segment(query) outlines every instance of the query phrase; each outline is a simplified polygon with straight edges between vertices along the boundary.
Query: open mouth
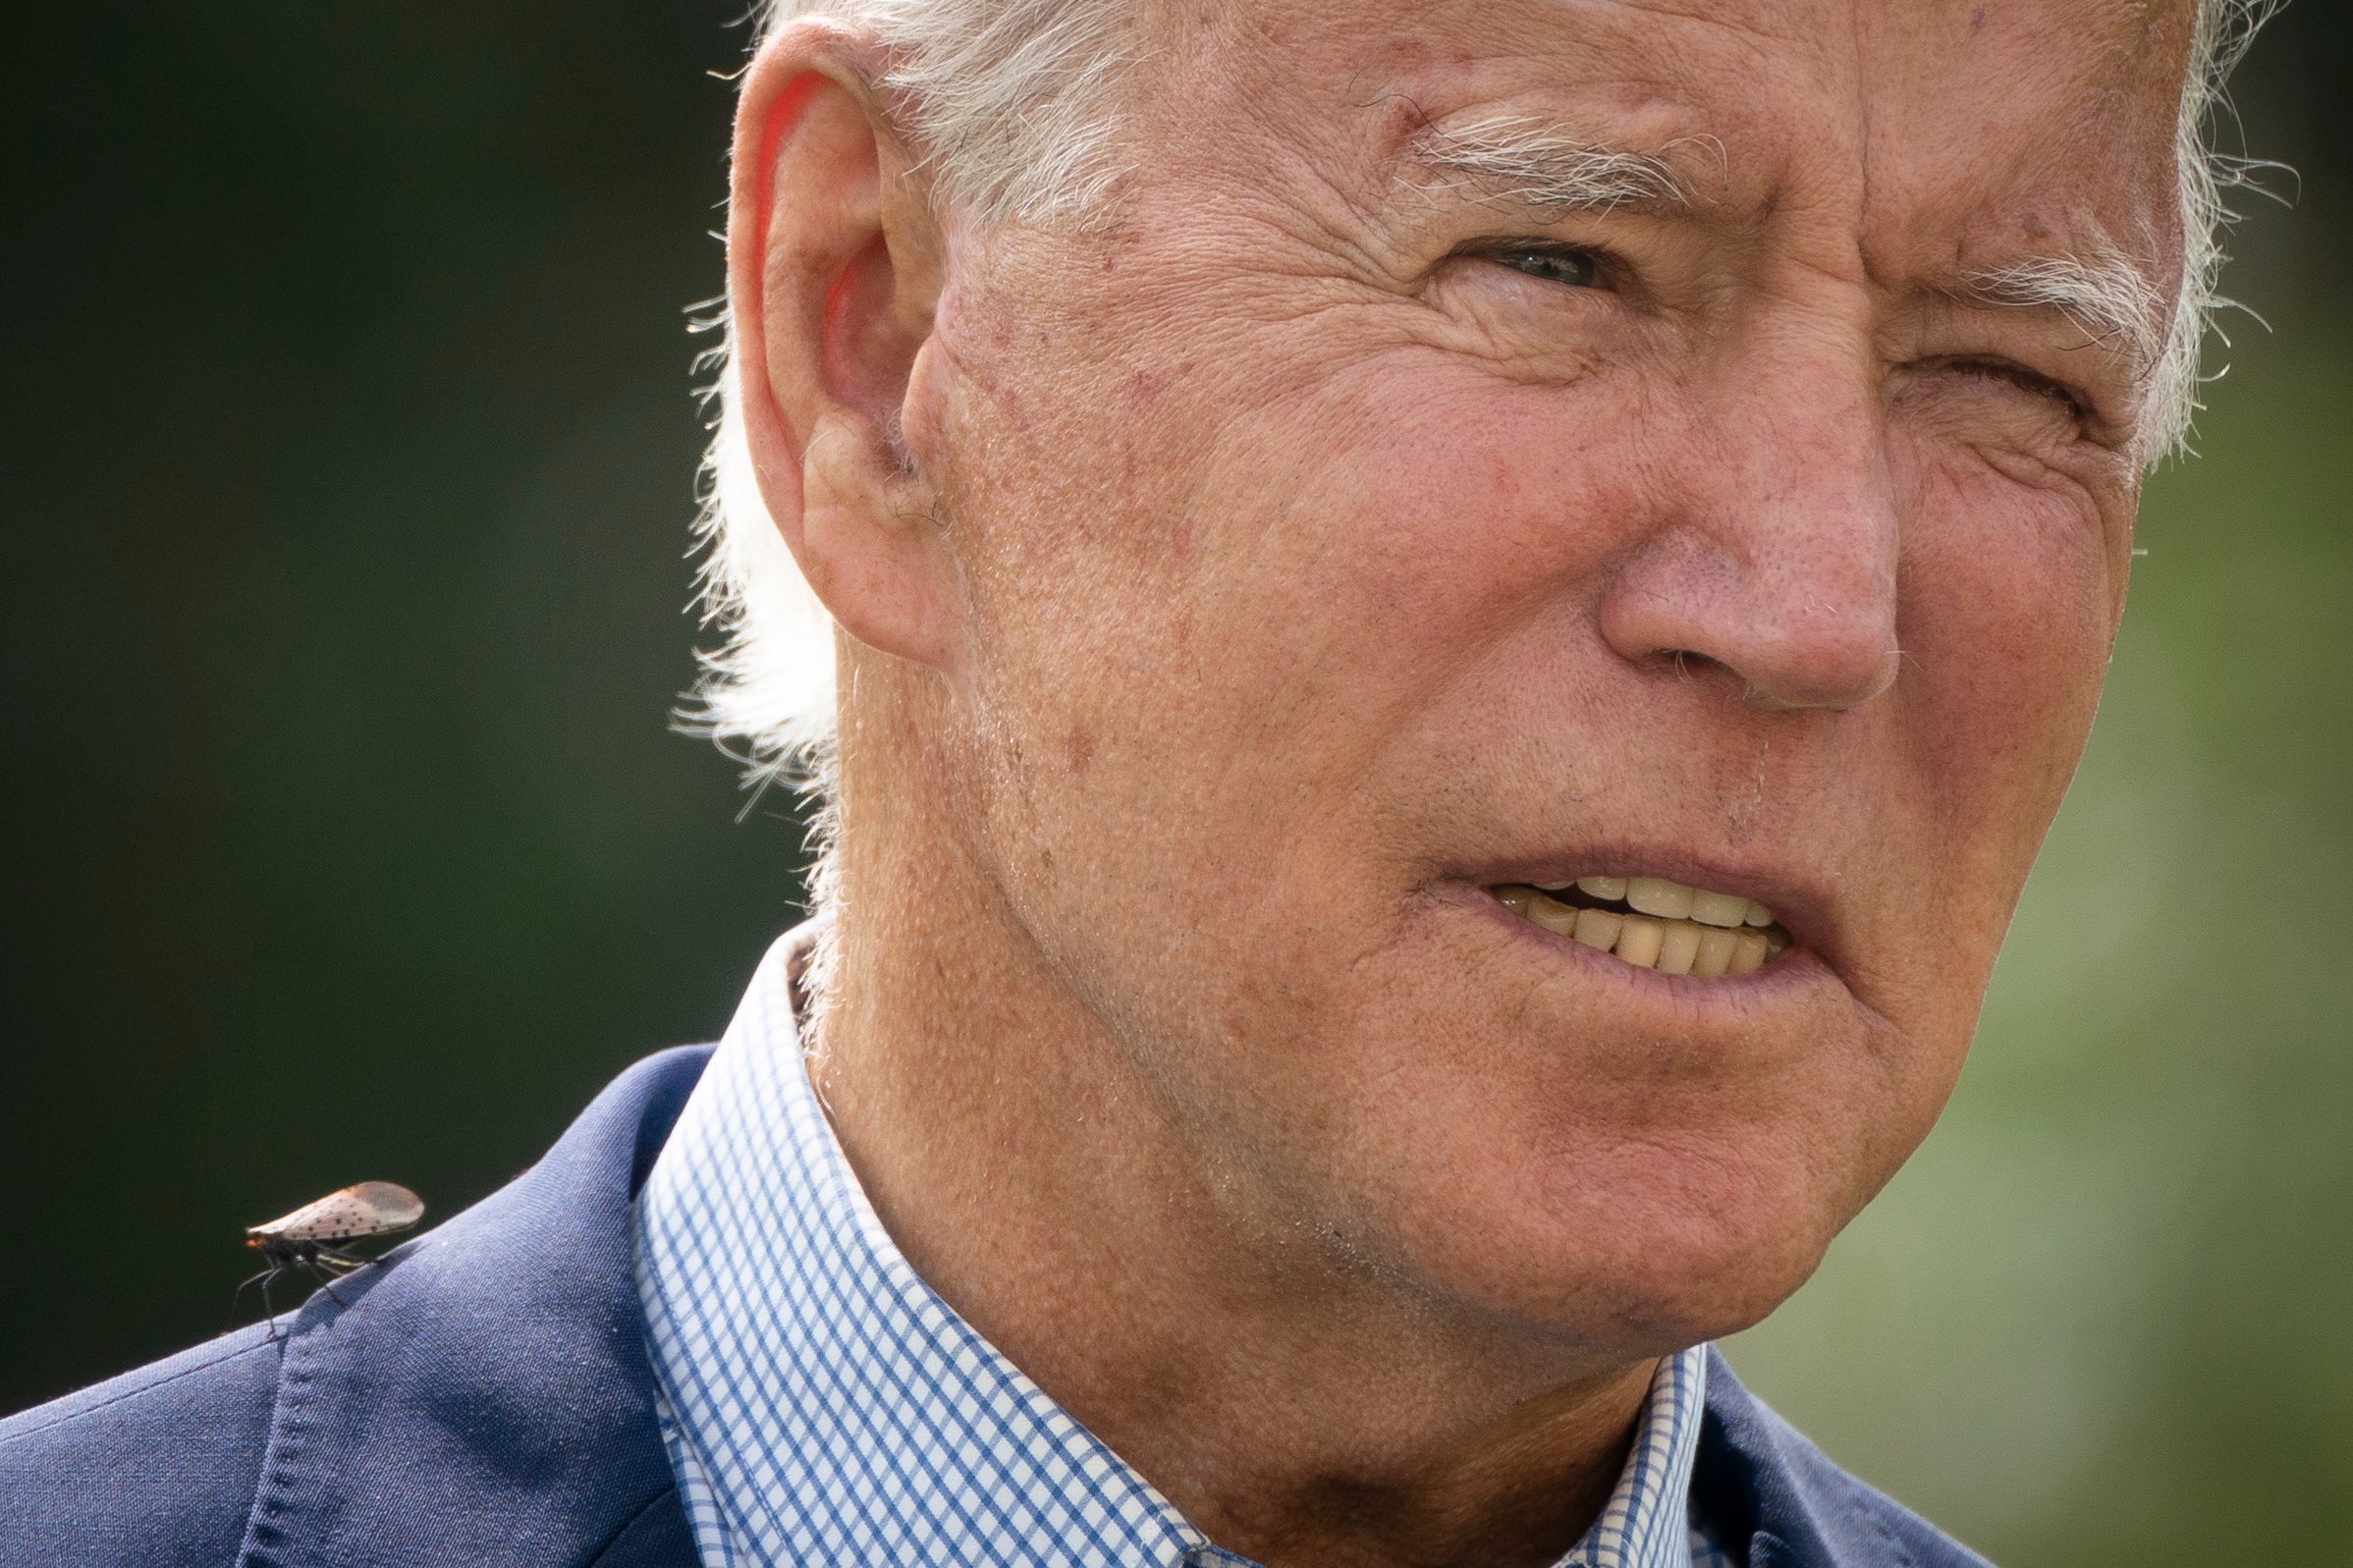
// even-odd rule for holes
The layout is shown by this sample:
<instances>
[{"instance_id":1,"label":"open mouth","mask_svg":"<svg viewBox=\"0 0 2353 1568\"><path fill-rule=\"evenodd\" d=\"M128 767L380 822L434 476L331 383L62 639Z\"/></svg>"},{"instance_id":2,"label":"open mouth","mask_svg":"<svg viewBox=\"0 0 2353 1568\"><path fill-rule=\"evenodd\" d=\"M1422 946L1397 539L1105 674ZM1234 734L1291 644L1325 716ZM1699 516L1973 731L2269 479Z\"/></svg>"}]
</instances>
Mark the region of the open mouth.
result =
<instances>
[{"instance_id":1,"label":"open mouth","mask_svg":"<svg viewBox=\"0 0 2353 1568\"><path fill-rule=\"evenodd\" d=\"M1538 925L1633 965L1671 974L1712 978L1752 973L1780 956L1791 945L1791 938L1766 906L1745 896L1713 892L1655 877L1590 876L1556 885L1501 884L1488 890L1505 907Z\"/></svg>"}]
</instances>

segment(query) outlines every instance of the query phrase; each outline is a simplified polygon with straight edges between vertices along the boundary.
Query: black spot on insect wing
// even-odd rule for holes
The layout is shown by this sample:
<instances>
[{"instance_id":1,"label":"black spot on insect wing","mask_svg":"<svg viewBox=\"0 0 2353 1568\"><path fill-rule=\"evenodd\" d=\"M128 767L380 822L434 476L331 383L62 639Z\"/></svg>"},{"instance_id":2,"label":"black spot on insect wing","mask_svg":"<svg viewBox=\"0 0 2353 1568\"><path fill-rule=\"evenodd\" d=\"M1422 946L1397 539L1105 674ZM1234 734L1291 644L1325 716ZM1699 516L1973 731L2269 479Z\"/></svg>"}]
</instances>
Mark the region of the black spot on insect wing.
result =
<instances>
[{"instance_id":1,"label":"black spot on insect wing","mask_svg":"<svg viewBox=\"0 0 2353 1568\"><path fill-rule=\"evenodd\" d=\"M271 1286L289 1269L311 1274L340 1306L342 1299L333 1291L333 1280L375 1260L342 1250L340 1243L410 1229L422 1217L425 1206L410 1189L390 1182L364 1182L337 1191L275 1219L246 1229L246 1246L261 1252L267 1268L239 1285L237 1293L258 1284L274 1341L276 1334Z\"/></svg>"}]
</instances>

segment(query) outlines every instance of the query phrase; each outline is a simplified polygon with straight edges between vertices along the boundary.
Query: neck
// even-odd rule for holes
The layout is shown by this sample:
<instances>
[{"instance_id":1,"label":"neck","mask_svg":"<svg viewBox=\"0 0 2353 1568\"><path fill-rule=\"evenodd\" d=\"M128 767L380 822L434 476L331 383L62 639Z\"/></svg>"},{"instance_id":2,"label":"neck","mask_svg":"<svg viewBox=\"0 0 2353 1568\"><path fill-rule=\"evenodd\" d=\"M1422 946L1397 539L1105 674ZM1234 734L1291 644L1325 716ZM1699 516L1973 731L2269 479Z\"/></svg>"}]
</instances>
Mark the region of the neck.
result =
<instances>
[{"instance_id":1,"label":"neck","mask_svg":"<svg viewBox=\"0 0 2353 1568\"><path fill-rule=\"evenodd\" d=\"M1558 1558L1593 1521L1616 1481L1655 1362L1607 1359L1469 1314L1329 1237L1334 1230L1218 1149L1155 1089L1137 1055L1057 978L955 837L920 819L943 795L930 788L865 789L845 753L834 949L812 1069L847 1155L896 1243L944 1299L1220 1544L1270 1565L1542 1564Z\"/></svg>"}]
</instances>

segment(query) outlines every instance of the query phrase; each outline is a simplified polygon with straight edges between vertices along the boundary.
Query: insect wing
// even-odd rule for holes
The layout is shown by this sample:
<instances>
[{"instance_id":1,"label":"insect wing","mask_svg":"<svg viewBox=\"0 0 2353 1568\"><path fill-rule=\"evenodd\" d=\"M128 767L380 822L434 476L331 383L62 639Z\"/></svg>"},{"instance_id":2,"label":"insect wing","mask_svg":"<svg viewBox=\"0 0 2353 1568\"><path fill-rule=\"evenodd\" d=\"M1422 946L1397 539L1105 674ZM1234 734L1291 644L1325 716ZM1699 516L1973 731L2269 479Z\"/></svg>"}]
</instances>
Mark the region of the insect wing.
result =
<instances>
[{"instance_id":1,"label":"insect wing","mask_svg":"<svg viewBox=\"0 0 2353 1568\"><path fill-rule=\"evenodd\" d=\"M411 1191L394 1182L368 1181L342 1189L271 1221L247 1229L247 1236L257 1242L271 1241L332 1243L399 1231L416 1223L425 1211L422 1201Z\"/></svg>"}]
</instances>

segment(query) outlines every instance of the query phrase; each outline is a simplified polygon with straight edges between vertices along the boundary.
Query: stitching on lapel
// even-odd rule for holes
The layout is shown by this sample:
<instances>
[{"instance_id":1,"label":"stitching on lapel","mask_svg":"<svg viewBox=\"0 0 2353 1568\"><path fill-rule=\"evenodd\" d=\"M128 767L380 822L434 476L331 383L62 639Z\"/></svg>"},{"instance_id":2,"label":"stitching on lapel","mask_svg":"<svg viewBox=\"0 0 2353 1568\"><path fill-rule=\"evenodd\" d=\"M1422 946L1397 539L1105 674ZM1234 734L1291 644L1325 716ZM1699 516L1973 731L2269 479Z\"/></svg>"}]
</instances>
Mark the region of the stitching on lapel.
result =
<instances>
[{"instance_id":1,"label":"stitching on lapel","mask_svg":"<svg viewBox=\"0 0 2353 1568\"><path fill-rule=\"evenodd\" d=\"M314 1291L298 1312L281 1344L281 1370L268 1441L236 1568L292 1568L294 1538L309 1469L309 1452L320 1422L316 1400L332 1379L324 1363L331 1352L330 1333L344 1314L358 1307L377 1275L344 1284L348 1303L340 1305L323 1289Z\"/></svg>"},{"instance_id":2,"label":"stitching on lapel","mask_svg":"<svg viewBox=\"0 0 2353 1568\"><path fill-rule=\"evenodd\" d=\"M305 1302L281 1348L281 1366L269 1435L243 1542L236 1560L237 1568L281 1568L295 1493L306 1455L312 1418L307 1405L315 1375L308 1352L308 1332L301 1320L309 1314L310 1302Z\"/></svg>"}]
</instances>

